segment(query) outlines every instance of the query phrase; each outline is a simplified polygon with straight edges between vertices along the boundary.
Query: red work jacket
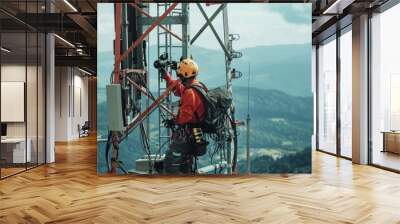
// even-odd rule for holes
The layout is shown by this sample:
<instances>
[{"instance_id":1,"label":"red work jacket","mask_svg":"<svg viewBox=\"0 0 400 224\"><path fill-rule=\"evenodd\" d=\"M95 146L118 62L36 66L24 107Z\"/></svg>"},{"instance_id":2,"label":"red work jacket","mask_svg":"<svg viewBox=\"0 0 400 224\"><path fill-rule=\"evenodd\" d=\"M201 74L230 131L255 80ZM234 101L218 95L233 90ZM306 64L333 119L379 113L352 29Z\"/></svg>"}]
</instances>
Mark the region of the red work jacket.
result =
<instances>
[{"instance_id":1,"label":"red work jacket","mask_svg":"<svg viewBox=\"0 0 400 224\"><path fill-rule=\"evenodd\" d=\"M178 80L173 80L170 74L168 73L163 77L167 82L168 87L177 81L178 83L175 89L174 94L180 98L180 105L178 114L176 119L176 123L181 125L184 124L194 124L199 123L203 121L205 116L205 107L202 100L202 96L198 92L192 88L186 87ZM198 81L193 79L187 86L194 85L202 85Z\"/></svg>"}]
</instances>

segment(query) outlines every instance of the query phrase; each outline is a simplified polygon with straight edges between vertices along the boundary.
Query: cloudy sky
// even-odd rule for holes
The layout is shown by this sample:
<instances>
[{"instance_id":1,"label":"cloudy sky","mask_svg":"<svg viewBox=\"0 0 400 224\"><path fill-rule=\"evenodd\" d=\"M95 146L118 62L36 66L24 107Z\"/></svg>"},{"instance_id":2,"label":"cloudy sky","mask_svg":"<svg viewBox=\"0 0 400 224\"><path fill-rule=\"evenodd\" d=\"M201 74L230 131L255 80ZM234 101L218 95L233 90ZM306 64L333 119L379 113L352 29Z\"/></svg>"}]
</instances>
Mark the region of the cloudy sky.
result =
<instances>
[{"instance_id":1,"label":"cloudy sky","mask_svg":"<svg viewBox=\"0 0 400 224\"><path fill-rule=\"evenodd\" d=\"M240 40L234 43L234 48L239 49L264 45L296 44L307 43L311 43L311 4L278 4L256 3L232 3L228 5L228 16L230 33L235 33L240 34ZM107 3L98 3L98 51L102 52L107 51L112 51L112 46L114 35L113 4ZM195 4L190 4L190 31L192 37L200 28L206 21ZM212 49L221 49L210 28L207 28L196 41L194 45ZM213 23L216 29L222 37L222 14L214 19ZM208 6L202 5L209 16L218 8L219 4ZM156 39L156 28L151 32L150 39L150 45L157 44ZM151 4L150 13L154 17L157 13L155 4ZM180 34L180 27L174 27L175 33Z\"/></svg>"}]
</instances>

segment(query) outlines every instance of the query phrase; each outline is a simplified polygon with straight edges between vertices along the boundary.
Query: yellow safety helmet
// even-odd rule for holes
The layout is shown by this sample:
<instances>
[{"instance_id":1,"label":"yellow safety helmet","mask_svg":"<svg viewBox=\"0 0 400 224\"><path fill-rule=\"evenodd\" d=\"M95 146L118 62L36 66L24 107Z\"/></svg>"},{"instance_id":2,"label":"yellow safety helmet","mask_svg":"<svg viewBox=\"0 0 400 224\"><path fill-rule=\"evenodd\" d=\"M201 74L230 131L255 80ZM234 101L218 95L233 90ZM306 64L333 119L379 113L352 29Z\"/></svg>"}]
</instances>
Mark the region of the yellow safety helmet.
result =
<instances>
[{"instance_id":1,"label":"yellow safety helmet","mask_svg":"<svg viewBox=\"0 0 400 224\"><path fill-rule=\"evenodd\" d=\"M198 74L199 70L198 65L191 59L184 59L182 60L181 60L177 68L177 75L186 78L190 78L194 77Z\"/></svg>"}]
</instances>

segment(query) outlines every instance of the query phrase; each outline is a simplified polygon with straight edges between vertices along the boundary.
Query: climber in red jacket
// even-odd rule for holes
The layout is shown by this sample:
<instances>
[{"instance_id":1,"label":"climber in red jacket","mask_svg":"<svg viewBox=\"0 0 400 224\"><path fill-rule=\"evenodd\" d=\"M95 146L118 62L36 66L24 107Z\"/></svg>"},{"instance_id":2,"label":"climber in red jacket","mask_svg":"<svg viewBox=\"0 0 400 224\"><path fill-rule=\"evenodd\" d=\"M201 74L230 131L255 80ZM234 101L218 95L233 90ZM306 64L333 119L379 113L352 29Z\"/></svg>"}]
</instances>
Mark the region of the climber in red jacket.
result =
<instances>
[{"instance_id":1,"label":"climber in red jacket","mask_svg":"<svg viewBox=\"0 0 400 224\"><path fill-rule=\"evenodd\" d=\"M205 105L201 95L190 86L196 85L202 88L207 92L208 91L206 87L196 79L199 69L196 63L191 59L184 59L179 62L176 72L179 79L177 80L173 79L167 70L163 69L161 70L162 76L166 81L168 86L175 84L174 94L180 98L180 104L178 113L176 117L172 119L164 121L165 127L174 127L176 124L183 128L190 133L196 132L197 135L201 129L194 127L199 127L201 122L203 122L205 117ZM173 137L165 156L164 163L164 169L166 173L175 174L182 173L186 174L192 171L193 156L196 156L204 154L206 150L206 144L199 145L189 140L191 138L177 139ZM199 155L198 151L204 152Z\"/></svg>"}]
</instances>

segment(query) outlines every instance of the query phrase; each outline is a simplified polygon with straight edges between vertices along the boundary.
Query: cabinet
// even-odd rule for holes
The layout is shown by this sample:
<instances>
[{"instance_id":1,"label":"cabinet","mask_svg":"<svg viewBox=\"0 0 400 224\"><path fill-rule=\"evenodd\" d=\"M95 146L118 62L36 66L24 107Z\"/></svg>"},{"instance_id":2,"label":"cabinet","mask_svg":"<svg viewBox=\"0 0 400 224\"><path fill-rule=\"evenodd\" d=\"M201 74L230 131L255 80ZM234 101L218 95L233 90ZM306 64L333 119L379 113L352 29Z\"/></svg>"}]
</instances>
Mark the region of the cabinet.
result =
<instances>
[{"instance_id":1,"label":"cabinet","mask_svg":"<svg viewBox=\"0 0 400 224\"><path fill-rule=\"evenodd\" d=\"M400 132L382 132L383 134L383 152L390 152L400 154Z\"/></svg>"}]
</instances>

